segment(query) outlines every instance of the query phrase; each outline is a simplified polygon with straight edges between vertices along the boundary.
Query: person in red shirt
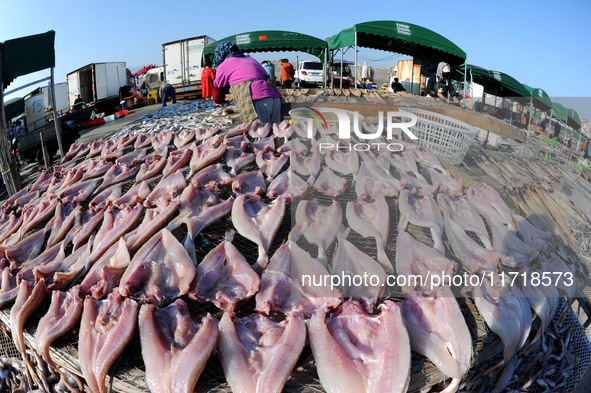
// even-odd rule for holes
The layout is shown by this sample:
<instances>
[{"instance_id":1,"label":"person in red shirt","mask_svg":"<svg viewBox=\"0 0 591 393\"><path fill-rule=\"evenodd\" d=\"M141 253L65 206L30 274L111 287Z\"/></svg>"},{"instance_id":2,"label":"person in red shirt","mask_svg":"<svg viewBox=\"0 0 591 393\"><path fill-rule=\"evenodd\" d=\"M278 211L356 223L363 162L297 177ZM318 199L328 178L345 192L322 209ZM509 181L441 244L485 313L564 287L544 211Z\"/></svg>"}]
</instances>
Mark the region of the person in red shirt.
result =
<instances>
[{"instance_id":1,"label":"person in red shirt","mask_svg":"<svg viewBox=\"0 0 591 393\"><path fill-rule=\"evenodd\" d=\"M201 81L202 83L202 98L206 99L212 97L213 91L213 82L215 78L215 71L211 68L212 66L211 61L207 61L205 64L205 67L202 73Z\"/></svg>"},{"instance_id":2,"label":"person in red shirt","mask_svg":"<svg viewBox=\"0 0 591 393\"><path fill-rule=\"evenodd\" d=\"M289 62L288 59L282 59L280 60L281 66L281 79L282 87L283 89L287 89L291 88L292 82L294 81L295 71L293 67Z\"/></svg>"}]
</instances>

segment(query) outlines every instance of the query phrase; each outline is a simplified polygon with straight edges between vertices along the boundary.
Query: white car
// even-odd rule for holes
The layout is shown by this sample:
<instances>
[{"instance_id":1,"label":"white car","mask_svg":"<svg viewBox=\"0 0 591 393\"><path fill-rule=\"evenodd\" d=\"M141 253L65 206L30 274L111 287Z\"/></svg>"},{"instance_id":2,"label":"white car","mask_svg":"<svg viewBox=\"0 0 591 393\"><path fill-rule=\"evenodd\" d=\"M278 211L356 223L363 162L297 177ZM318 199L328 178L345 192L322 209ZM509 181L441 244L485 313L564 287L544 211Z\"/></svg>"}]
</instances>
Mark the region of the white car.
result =
<instances>
[{"instance_id":1,"label":"white car","mask_svg":"<svg viewBox=\"0 0 591 393\"><path fill-rule=\"evenodd\" d=\"M315 61L307 60L305 61L300 61L297 66L295 77L295 82L301 87L312 85L322 85L324 81L323 74L323 64L319 61Z\"/></svg>"}]
</instances>

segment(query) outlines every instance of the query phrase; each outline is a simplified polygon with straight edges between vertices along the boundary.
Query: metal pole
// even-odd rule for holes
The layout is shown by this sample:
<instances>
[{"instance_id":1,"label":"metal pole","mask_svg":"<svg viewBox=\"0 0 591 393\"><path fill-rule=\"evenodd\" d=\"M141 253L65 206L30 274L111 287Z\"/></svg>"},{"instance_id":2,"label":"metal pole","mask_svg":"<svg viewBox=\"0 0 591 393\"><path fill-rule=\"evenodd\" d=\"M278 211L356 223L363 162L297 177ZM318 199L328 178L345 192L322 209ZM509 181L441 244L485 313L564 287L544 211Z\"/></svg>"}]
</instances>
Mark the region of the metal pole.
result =
<instances>
[{"instance_id":1,"label":"metal pole","mask_svg":"<svg viewBox=\"0 0 591 393\"><path fill-rule=\"evenodd\" d=\"M0 165L1 175L7 191L10 196L14 195L16 191L14 180L12 176L10 154L8 150L9 146L6 135L7 131L7 126L4 108L4 86L2 76L3 49L0 43Z\"/></svg>"},{"instance_id":2,"label":"metal pole","mask_svg":"<svg viewBox=\"0 0 591 393\"><path fill-rule=\"evenodd\" d=\"M26 88L30 86L35 85L39 83L43 82L47 80L48 82L50 79L50 77L46 77L41 79L27 84L11 90L6 92L5 93L4 95L6 96L18 91Z\"/></svg>"},{"instance_id":3,"label":"metal pole","mask_svg":"<svg viewBox=\"0 0 591 393\"><path fill-rule=\"evenodd\" d=\"M324 57L323 76L323 88L327 88L327 67L328 57L327 52L328 48L325 48L324 53Z\"/></svg>"},{"instance_id":4,"label":"metal pole","mask_svg":"<svg viewBox=\"0 0 591 393\"><path fill-rule=\"evenodd\" d=\"M343 79L343 48L340 48L341 56L340 73L340 84L339 88L342 89Z\"/></svg>"},{"instance_id":5,"label":"metal pole","mask_svg":"<svg viewBox=\"0 0 591 393\"><path fill-rule=\"evenodd\" d=\"M43 131L42 129L39 133L40 142L42 151L42 155L45 169L49 169L51 167L50 163L50 159L49 155L43 135Z\"/></svg>"},{"instance_id":6,"label":"metal pole","mask_svg":"<svg viewBox=\"0 0 591 393\"><path fill-rule=\"evenodd\" d=\"M413 91L414 89L414 55L412 59L411 70L411 95L415 93Z\"/></svg>"},{"instance_id":7,"label":"metal pole","mask_svg":"<svg viewBox=\"0 0 591 393\"><path fill-rule=\"evenodd\" d=\"M334 89L334 77L333 68L336 51L335 52L331 51L331 62L329 70L329 73L330 77L328 83L329 87Z\"/></svg>"},{"instance_id":8,"label":"metal pole","mask_svg":"<svg viewBox=\"0 0 591 393\"><path fill-rule=\"evenodd\" d=\"M495 93L494 104L495 112L498 114L497 100L498 96L498 88L495 88ZM494 117L498 118L497 116Z\"/></svg>"},{"instance_id":9,"label":"metal pole","mask_svg":"<svg viewBox=\"0 0 591 393\"><path fill-rule=\"evenodd\" d=\"M298 77L298 82L297 87L299 88L301 85L301 81L299 72L299 55L296 55L296 74ZM295 81L294 82L295 84ZM294 87L295 89L295 86Z\"/></svg>"},{"instance_id":10,"label":"metal pole","mask_svg":"<svg viewBox=\"0 0 591 393\"><path fill-rule=\"evenodd\" d=\"M529 115L528 130L528 135L531 128L533 131L532 123L533 105L533 94L530 98L530 111Z\"/></svg>"},{"instance_id":11,"label":"metal pole","mask_svg":"<svg viewBox=\"0 0 591 393\"><path fill-rule=\"evenodd\" d=\"M357 49L358 51L357 44L357 32L356 30L354 35L355 43L355 88L359 87L358 86L358 60Z\"/></svg>"},{"instance_id":12,"label":"metal pole","mask_svg":"<svg viewBox=\"0 0 591 393\"><path fill-rule=\"evenodd\" d=\"M464 67L464 86L463 91L464 99L466 98L466 94L467 78L467 60L465 60Z\"/></svg>"},{"instance_id":13,"label":"metal pole","mask_svg":"<svg viewBox=\"0 0 591 393\"><path fill-rule=\"evenodd\" d=\"M57 111L55 94L54 71L54 67L51 67L51 76L50 85L51 93L52 107L54 123L59 150L61 160L65 157L61 136L61 125L59 117Z\"/></svg>"},{"instance_id":14,"label":"metal pole","mask_svg":"<svg viewBox=\"0 0 591 393\"><path fill-rule=\"evenodd\" d=\"M473 76L471 72L471 79L470 92L471 100L472 110L474 110L474 103L475 105L474 98L474 87Z\"/></svg>"}]
</instances>

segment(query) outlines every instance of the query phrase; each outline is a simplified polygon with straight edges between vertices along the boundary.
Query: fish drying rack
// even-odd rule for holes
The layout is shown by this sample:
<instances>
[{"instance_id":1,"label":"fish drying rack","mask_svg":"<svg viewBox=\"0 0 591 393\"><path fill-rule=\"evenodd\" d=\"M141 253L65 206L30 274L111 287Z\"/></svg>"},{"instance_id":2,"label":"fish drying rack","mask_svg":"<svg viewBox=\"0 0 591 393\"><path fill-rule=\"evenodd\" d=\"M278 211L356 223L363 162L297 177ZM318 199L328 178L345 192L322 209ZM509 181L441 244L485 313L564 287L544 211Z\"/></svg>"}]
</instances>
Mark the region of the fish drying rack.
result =
<instances>
[{"instance_id":1,"label":"fish drying rack","mask_svg":"<svg viewBox=\"0 0 591 393\"><path fill-rule=\"evenodd\" d=\"M472 366L463 381L480 379L479 369L501 357L503 346L498 336L488 329L470 298L460 295L457 299L472 336L474 353ZM134 335L121 355L111 368L107 382L108 391L130 393L149 391L146 383L138 330L136 329ZM573 345L577 360L575 368L564 387L568 392L572 390L591 362L591 336L584 326L589 326L591 316L571 307L563 298L554 319L563 326L573 325L574 340ZM306 345L284 388L284 392L312 393L325 391L319 381L310 347ZM77 375L82 376L77 357L79 323L72 331L54 342L50 350L53 360L60 366ZM436 385L448 379L427 358L412 352L411 377L408 392L417 392L427 387ZM195 392L231 392L224 375L219 358L214 351L197 383ZM231 220L227 216L206 228L195 240L198 261L223 240L226 232L233 227ZM295 218L296 204L287 203L284 219L269 250L269 256L286 240ZM10 310L0 310L0 324L5 332L0 334L2 356L21 357L6 332L10 325ZM27 322L24 335L27 346L34 347L34 332L39 320L49 307L49 296ZM236 233L233 243L251 265L255 262L258 254L258 246ZM212 305L197 302L185 297L191 316L197 321L208 312L220 319L222 312ZM378 257L374 238L364 238L352 230L347 239L372 258ZM394 261L398 219L396 208L391 210L390 234L386 245L386 253ZM433 245L428 229L408 225L408 230L414 237L428 245ZM346 194L338 197L344 212L345 203L357 201L357 197L351 185L352 177L347 175L348 187ZM236 313L239 318L254 313L255 302L253 298L237 307ZM312 190L305 199L315 198L327 205L333 200ZM397 302L402 300L402 293L399 288L392 288L386 297ZM302 236L297 243L315 256L316 247L311 245ZM182 242L186 234L186 230L183 226L172 233ZM448 241L445 241L446 257L455 260ZM327 251L327 259L331 260L336 248L334 243ZM419 172L430 182L429 173L419 164ZM220 197L224 199L231 195L228 190L221 190ZM532 324L532 331L540 327L537 317ZM257 170L256 166L252 164L241 171ZM538 392L539 386L533 385L527 391ZM131 188L131 180L123 188L124 193ZM387 198L388 204L396 206L394 198ZM505 200L514 211L516 207L510 200ZM518 381L509 387L518 388Z\"/></svg>"}]
</instances>

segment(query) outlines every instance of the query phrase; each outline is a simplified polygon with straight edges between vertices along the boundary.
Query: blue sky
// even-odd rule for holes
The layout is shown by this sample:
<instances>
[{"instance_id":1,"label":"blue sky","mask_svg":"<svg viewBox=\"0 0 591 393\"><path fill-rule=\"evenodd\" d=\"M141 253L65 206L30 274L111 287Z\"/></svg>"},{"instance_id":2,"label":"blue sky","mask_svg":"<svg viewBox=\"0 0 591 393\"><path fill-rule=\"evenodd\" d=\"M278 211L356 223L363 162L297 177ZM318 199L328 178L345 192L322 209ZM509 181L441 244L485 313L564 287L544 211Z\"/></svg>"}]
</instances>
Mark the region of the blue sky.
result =
<instances>
[{"instance_id":1,"label":"blue sky","mask_svg":"<svg viewBox=\"0 0 591 393\"><path fill-rule=\"evenodd\" d=\"M257 2L237 1L209 2L172 0L131 2L104 0L95 1L39 0L16 1L0 0L0 41L52 30L56 30L56 82L64 82L68 72L92 62L125 61L129 67L137 67L153 63L162 64L162 43L204 34L217 39L239 33L263 29L296 31L323 39L357 23L375 20L393 20L417 24L441 34L463 49L468 55L468 63L507 73L523 83L544 89L551 97L591 97L591 44L591 0L565 0L560 2L520 0L485 2L422 1L420 6L412 2L374 2L351 1L327 2L303 0L288 2L261 1ZM49 71L16 79L7 90L48 75ZM583 104L580 115L591 119L591 109Z\"/></svg>"}]
</instances>

